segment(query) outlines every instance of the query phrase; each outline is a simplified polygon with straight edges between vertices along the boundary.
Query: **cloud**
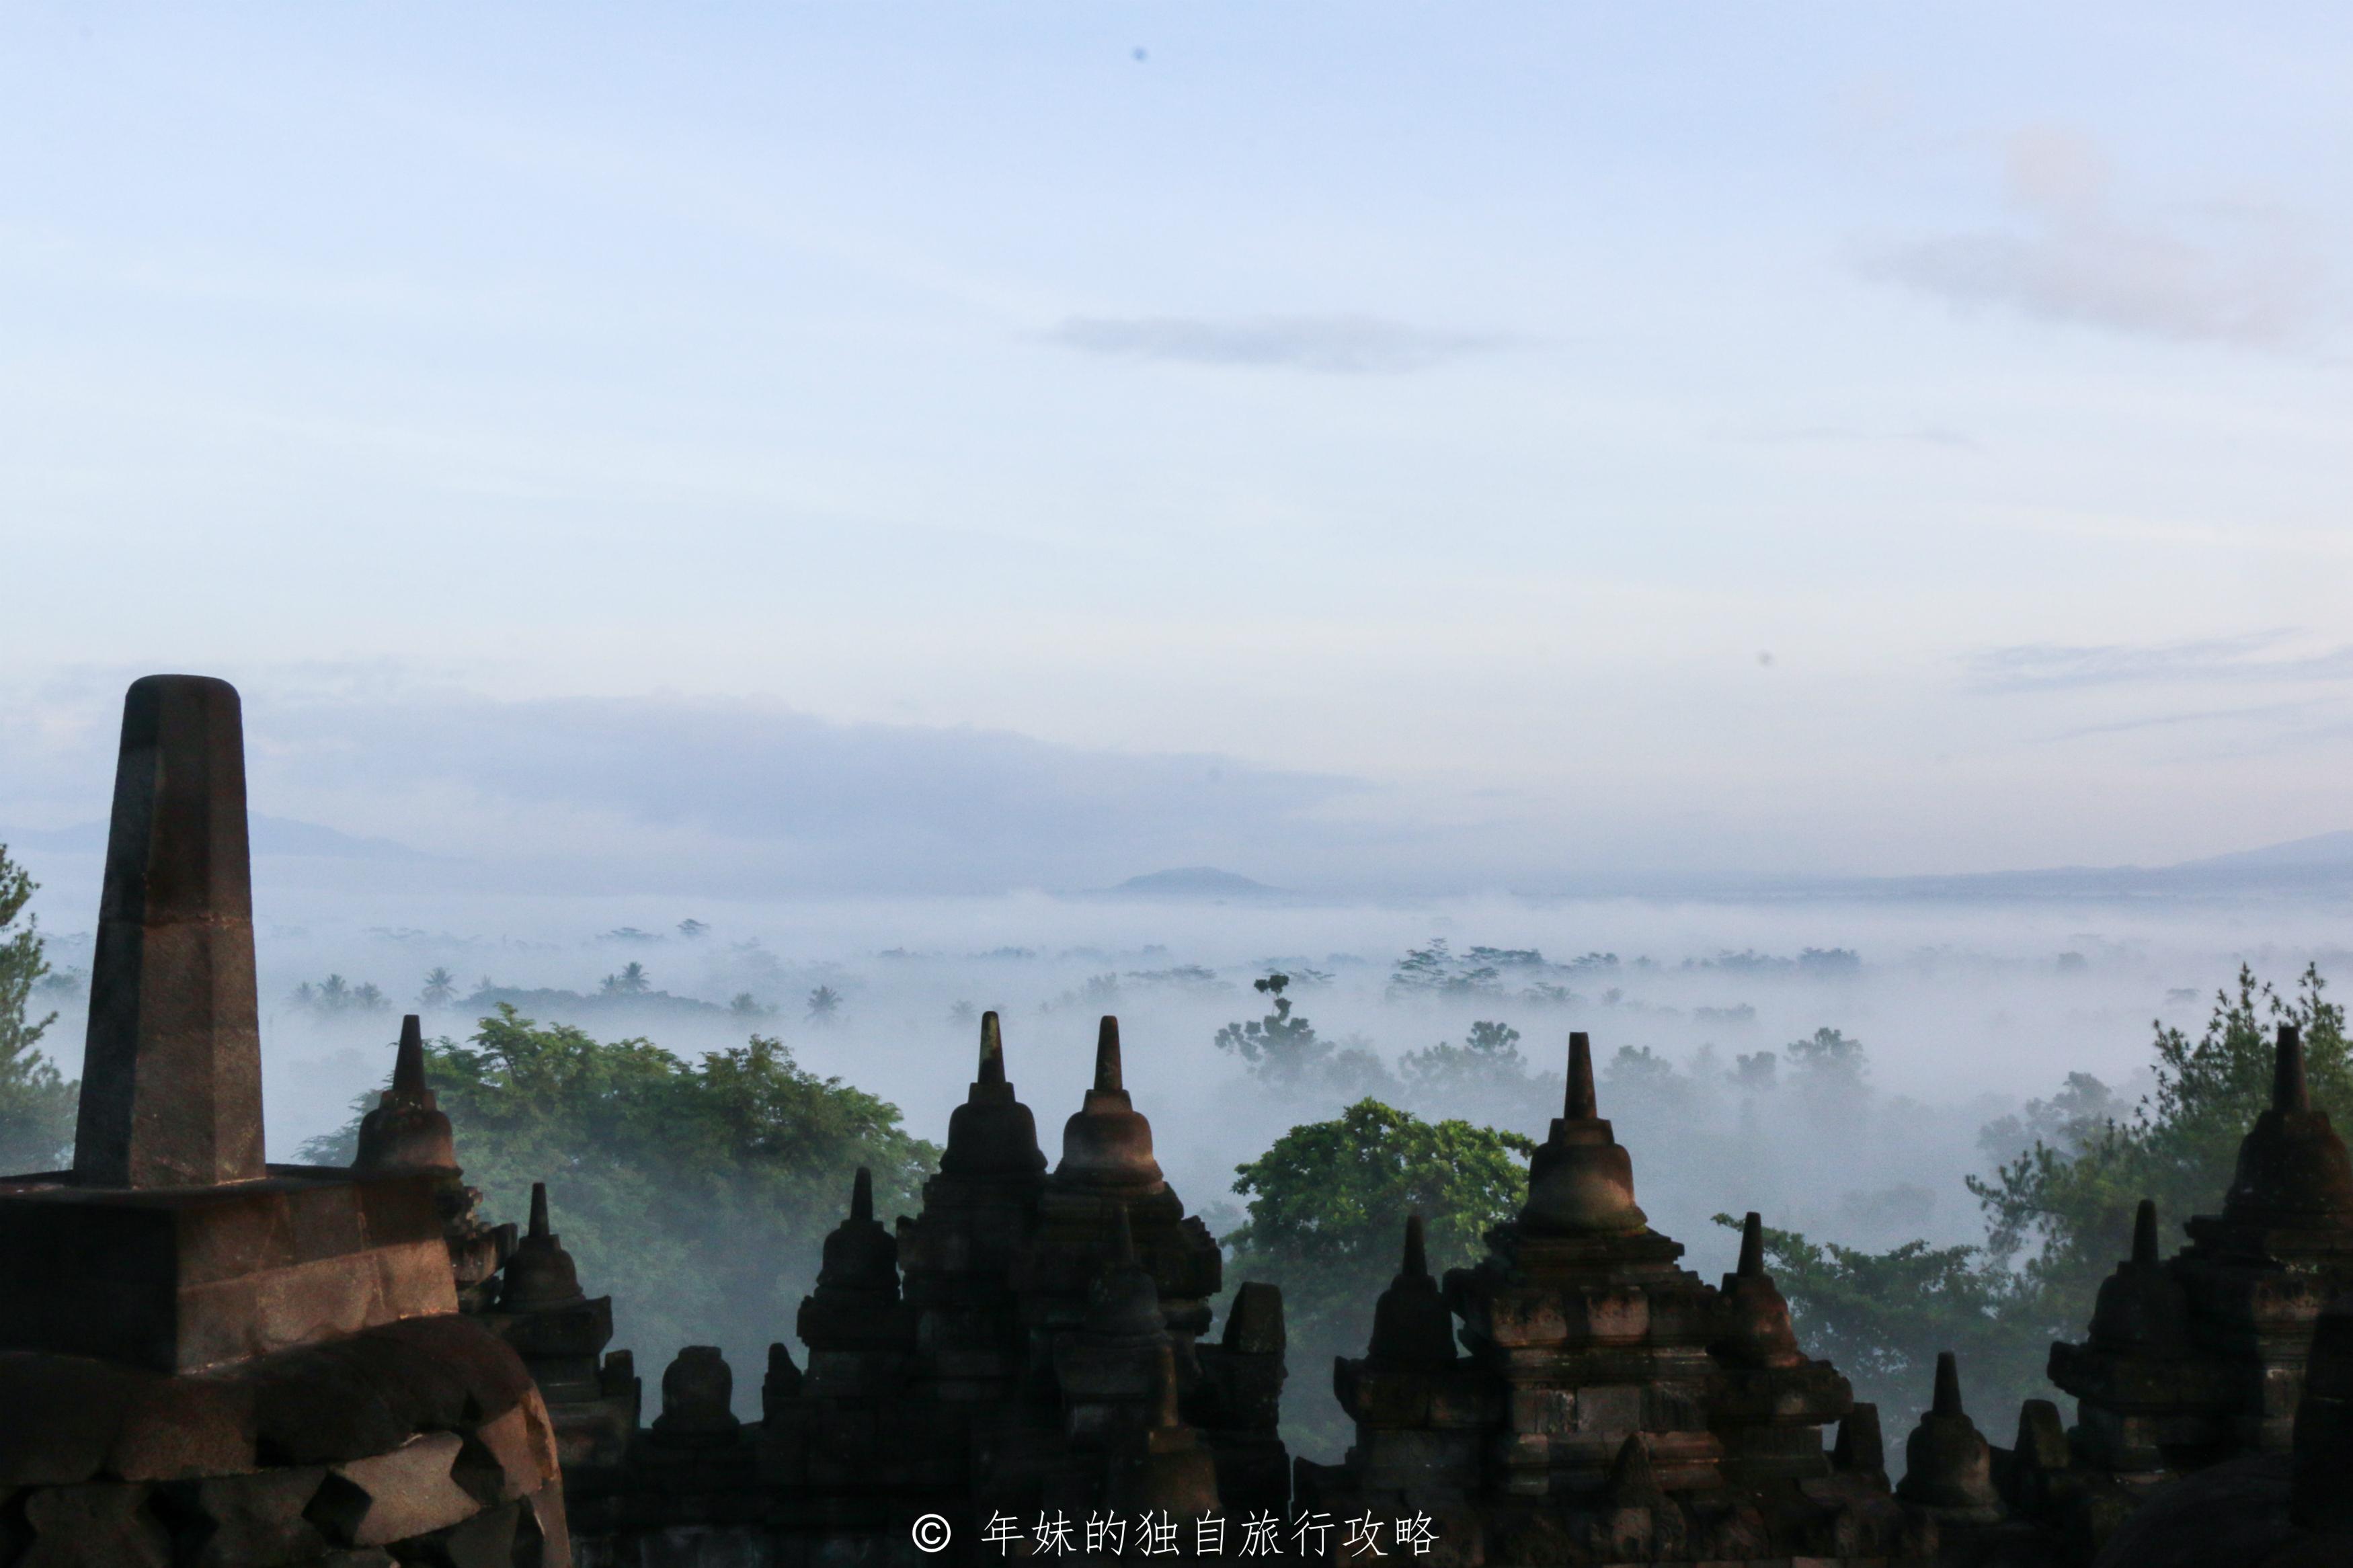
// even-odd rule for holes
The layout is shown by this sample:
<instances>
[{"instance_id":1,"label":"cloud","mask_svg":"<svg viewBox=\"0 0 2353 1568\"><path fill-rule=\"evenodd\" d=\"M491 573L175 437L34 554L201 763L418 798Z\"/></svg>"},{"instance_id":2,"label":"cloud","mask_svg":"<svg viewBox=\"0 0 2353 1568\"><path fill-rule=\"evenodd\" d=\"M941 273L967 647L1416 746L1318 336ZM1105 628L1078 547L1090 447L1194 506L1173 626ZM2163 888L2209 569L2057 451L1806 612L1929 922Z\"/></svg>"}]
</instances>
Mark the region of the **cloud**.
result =
<instances>
[{"instance_id":1,"label":"cloud","mask_svg":"<svg viewBox=\"0 0 2353 1568\"><path fill-rule=\"evenodd\" d=\"M755 891L990 891L1011 887L1092 888L1172 865L1215 864L1258 873L1276 851L1323 837L1306 818L1320 805L1366 787L1348 778L1269 769L1208 753L1131 753L1064 746L1000 731L830 722L765 702L659 697L501 700L469 696L248 702L248 725L258 773L320 816L336 800L396 837L438 855L459 848L486 861L528 865L533 881L578 887L611 880Z\"/></svg>"},{"instance_id":2,"label":"cloud","mask_svg":"<svg viewBox=\"0 0 2353 1568\"><path fill-rule=\"evenodd\" d=\"M1924 426L1906 428L1870 429L1847 426L1823 425L1761 429L1744 438L1768 445L1807 445L1921 446L1975 455L1984 452L1983 443L1969 434L1939 426Z\"/></svg>"},{"instance_id":3,"label":"cloud","mask_svg":"<svg viewBox=\"0 0 2353 1568\"><path fill-rule=\"evenodd\" d=\"M2005 186L2019 220L2010 227L1931 236L1878 249L1862 262L1866 275L1922 289L1961 308L2005 307L2038 317L2174 340L2223 342L2266 348L2292 347L2310 340L2321 310L2325 270L2276 209L2256 203L2211 203L2155 214L2126 215L2112 198L2113 175L2098 148L2078 133L2041 127L2019 134L2009 150Z\"/></svg>"},{"instance_id":4,"label":"cloud","mask_svg":"<svg viewBox=\"0 0 2353 1568\"><path fill-rule=\"evenodd\" d=\"M1045 342L1100 356L1241 367L1284 368L1340 374L1404 374L1513 345L1510 337L1425 329L1363 314L1271 317L1226 321L1177 317L1111 318L1072 317L1043 335Z\"/></svg>"},{"instance_id":5,"label":"cloud","mask_svg":"<svg viewBox=\"0 0 2353 1568\"><path fill-rule=\"evenodd\" d=\"M2274 654L2291 633L2270 631L2235 637L2142 645L2017 645L1989 649L1968 657L1971 687L1984 692L2049 691L2102 686L2217 683L2295 683L2353 679L2353 645L2310 654Z\"/></svg>"},{"instance_id":6,"label":"cloud","mask_svg":"<svg viewBox=\"0 0 2353 1568\"><path fill-rule=\"evenodd\" d=\"M2274 726L2275 731L2286 721L2303 720L2316 712L2315 703L2292 702L2162 713L2070 728L2039 738L2044 743L2056 743L2103 736L2174 730L2183 728L2258 724Z\"/></svg>"}]
</instances>

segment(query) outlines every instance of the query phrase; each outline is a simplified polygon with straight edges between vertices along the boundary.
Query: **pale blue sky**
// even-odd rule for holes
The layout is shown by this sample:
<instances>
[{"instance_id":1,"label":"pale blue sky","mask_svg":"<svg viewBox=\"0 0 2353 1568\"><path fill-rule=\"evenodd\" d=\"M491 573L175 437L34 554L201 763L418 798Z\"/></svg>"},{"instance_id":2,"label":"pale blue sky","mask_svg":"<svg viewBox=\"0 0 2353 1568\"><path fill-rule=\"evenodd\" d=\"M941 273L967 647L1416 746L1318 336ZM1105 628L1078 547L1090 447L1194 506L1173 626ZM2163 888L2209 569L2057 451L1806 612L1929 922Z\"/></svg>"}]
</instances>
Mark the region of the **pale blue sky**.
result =
<instances>
[{"instance_id":1,"label":"pale blue sky","mask_svg":"<svg viewBox=\"0 0 2353 1568\"><path fill-rule=\"evenodd\" d=\"M0 626L0 828L99 816L121 683L154 668L228 675L254 707L258 810L492 857L519 844L686 861L818 832L782 804L824 797L827 841L900 847L885 881L980 884L1096 881L1198 858L1292 884L1503 885L1668 870L1896 872L2180 858L2350 826L2353 372L2344 303L2353 242L2353 20L2340 6L885 5L135 7L82 3L0 9L0 530L12 591Z\"/></svg>"}]
</instances>

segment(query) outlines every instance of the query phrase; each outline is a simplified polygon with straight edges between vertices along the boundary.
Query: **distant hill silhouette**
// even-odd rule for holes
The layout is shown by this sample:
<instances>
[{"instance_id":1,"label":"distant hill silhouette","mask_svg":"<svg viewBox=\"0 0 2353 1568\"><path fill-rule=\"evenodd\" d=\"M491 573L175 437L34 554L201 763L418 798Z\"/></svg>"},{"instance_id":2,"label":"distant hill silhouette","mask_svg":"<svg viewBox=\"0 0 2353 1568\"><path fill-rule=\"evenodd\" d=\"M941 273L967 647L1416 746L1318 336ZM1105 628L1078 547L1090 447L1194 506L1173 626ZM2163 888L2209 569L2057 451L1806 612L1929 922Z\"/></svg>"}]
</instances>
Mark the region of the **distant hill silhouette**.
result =
<instances>
[{"instance_id":1,"label":"distant hill silhouette","mask_svg":"<svg viewBox=\"0 0 2353 1568\"><path fill-rule=\"evenodd\" d=\"M1131 878L1111 889L1114 895L1171 899L1223 899L1244 900L1282 897L1282 890L1240 875L1208 866L1160 870Z\"/></svg>"},{"instance_id":2,"label":"distant hill silhouette","mask_svg":"<svg viewBox=\"0 0 2353 1568\"><path fill-rule=\"evenodd\" d=\"M370 859L426 860L433 858L390 838L351 835L316 824L255 813L248 816L249 847L256 856L282 855ZM108 823L92 821L53 829L0 829L0 843L56 852L103 856L107 845Z\"/></svg>"},{"instance_id":3,"label":"distant hill silhouette","mask_svg":"<svg viewBox=\"0 0 2353 1568\"><path fill-rule=\"evenodd\" d=\"M2337 831L2254 848L2162 866L2067 867L1980 873L1829 880L1813 883L1810 890L1935 898L1990 899L2078 898L2117 899L2200 897L2263 892L2353 897L2353 831Z\"/></svg>"},{"instance_id":4,"label":"distant hill silhouette","mask_svg":"<svg viewBox=\"0 0 2353 1568\"><path fill-rule=\"evenodd\" d=\"M2353 867L2353 831L2338 831L2309 837L2254 849L2245 850L2185 862L2168 868L2177 871L2216 869L2229 870L2281 868Z\"/></svg>"}]
</instances>

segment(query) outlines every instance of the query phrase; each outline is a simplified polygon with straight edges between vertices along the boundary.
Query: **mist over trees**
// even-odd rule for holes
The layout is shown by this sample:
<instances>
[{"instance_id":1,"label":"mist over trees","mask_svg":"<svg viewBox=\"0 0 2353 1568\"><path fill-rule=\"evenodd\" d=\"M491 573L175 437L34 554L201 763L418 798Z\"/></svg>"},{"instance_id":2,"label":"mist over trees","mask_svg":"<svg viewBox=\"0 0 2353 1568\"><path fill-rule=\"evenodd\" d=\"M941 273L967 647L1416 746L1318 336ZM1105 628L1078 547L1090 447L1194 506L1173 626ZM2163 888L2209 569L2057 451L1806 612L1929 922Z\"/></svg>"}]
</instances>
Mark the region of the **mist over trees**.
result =
<instances>
[{"instance_id":1,"label":"mist over trees","mask_svg":"<svg viewBox=\"0 0 2353 1568\"><path fill-rule=\"evenodd\" d=\"M1375 1299L1400 1267L1405 1218L1418 1213L1425 1221L1430 1267L1436 1271L1473 1262L1484 1253L1484 1232L1510 1218L1525 1198L1525 1162L1535 1147L1529 1138L1456 1120L1430 1122L1367 1098L1330 1121L1293 1127L1258 1159L1238 1167L1234 1190L1248 1197L1248 1221L1227 1234L1229 1286L1250 1279L1275 1283L1284 1293L1293 1395L1284 1402L1285 1436L1296 1450L1336 1454L1354 1436L1336 1403L1321 1395L1333 1357L1364 1355Z\"/></svg>"},{"instance_id":2,"label":"mist over trees","mask_svg":"<svg viewBox=\"0 0 2353 1568\"><path fill-rule=\"evenodd\" d=\"M1002 1011L1014 1074L1054 1153L1053 1129L1083 1091L1097 1014L1124 1015L1130 1079L1173 1184L1231 1249L1228 1276L1284 1285L1294 1347L1290 1415L1302 1452L1333 1458L1346 1440L1324 1384L1330 1356L1360 1353L1409 1207L1423 1208L1440 1269L1521 1201L1526 1144L1559 1110L1567 1032L1593 1034L1602 1114L1615 1121L1645 1208L1704 1277L1729 1264L1734 1238L1708 1220L1759 1209L1769 1258L1810 1353L1833 1358L1898 1432L1926 1398L1935 1352L1957 1350L1972 1400L2000 1413L2040 1394L2049 1341L2082 1335L2097 1284L2126 1249L2133 1205L2152 1196L2168 1228L2220 1205L2238 1142L2268 1094L2272 1028L2301 1025L2317 1103L2353 1114L2343 1017L2305 951L2277 992L2233 956L2071 936L2021 952L1926 943L1868 963L1835 942L1692 942L1690 957L1621 924L1512 909L1505 931L1571 931L1556 950L1353 929L1364 911L1300 910L1234 935L1235 911L1129 914L1125 946L1056 944L1039 910L1092 936L1099 912L1044 905L907 928L898 909L877 912L863 948L830 936L832 912L812 912L798 935L614 908L566 932L469 937L372 927L363 943L280 928L263 954L274 1147L347 1121L354 1089L388 1070L394 997L414 996L442 1041L430 1067L493 1215L519 1218L531 1180L545 1179L589 1289L616 1295L622 1342L656 1366L683 1342L723 1342L743 1372L789 1324L858 1163L874 1167L884 1213L913 1210L934 1137L964 1091L979 1004ZM55 1168L71 1147L74 1089L51 1059L79 1026L90 936L33 928L28 878L0 858L0 1129L15 1169ZM2234 982L2205 1002L2179 979L2225 972ZM1335 1139L1360 1142L1371 1163L1344 1169ZM311 1142L310 1157L342 1158L343 1136Z\"/></svg>"},{"instance_id":3,"label":"mist over trees","mask_svg":"<svg viewBox=\"0 0 2353 1568\"><path fill-rule=\"evenodd\" d=\"M783 1336L814 1273L823 1237L846 1215L855 1170L870 1168L881 1213L913 1212L939 1150L906 1133L897 1108L839 1079L808 1073L778 1040L755 1035L744 1045L687 1061L643 1037L600 1041L572 1025L541 1025L501 1004L463 1045L446 1038L427 1043L427 1074L452 1124L468 1183L481 1189L486 1220L523 1220L533 1182L548 1183L554 1227L577 1261L586 1289L616 1297L621 1342L662 1358L684 1342L721 1343L739 1367L758 1366L767 1342ZM305 1146L305 1159L347 1164L369 1093L344 1127Z\"/></svg>"},{"instance_id":4,"label":"mist over trees","mask_svg":"<svg viewBox=\"0 0 2353 1568\"><path fill-rule=\"evenodd\" d=\"M0 1172L29 1172L58 1169L66 1163L73 1142L79 1084L69 1080L36 1048L58 1015L36 1005L43 983L52 973L37 918L25 909L37 886L0 844Z\"/></svg>"}]
</instances>

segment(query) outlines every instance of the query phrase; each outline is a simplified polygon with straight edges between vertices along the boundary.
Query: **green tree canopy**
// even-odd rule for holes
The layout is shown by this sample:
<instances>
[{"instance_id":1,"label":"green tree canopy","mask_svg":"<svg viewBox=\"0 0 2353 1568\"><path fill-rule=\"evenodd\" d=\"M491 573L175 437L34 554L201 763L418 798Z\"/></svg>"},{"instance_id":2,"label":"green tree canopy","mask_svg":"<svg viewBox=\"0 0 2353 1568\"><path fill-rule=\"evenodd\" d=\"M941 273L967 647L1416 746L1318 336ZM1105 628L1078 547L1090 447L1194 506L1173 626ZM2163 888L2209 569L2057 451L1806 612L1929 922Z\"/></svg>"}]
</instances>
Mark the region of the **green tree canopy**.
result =
<instances>
[{"instance_id":1,"label":"green tree canopy","mask_svg":"<svg viewBox=\"0 0 2353 1568\"><path fill-rule=\"evenodd\" d=\"M1294 1446L1318 1457L1335 1458L1348 1432L1322 1373L1333 1356L1364 1354L1374 1301L1398 1268L1406 1217L1419 1211L1424 1218L1430 1267L1435 1270L1468 1264L1484 1253L1484 1233L1511 1217L1526 1194L1525 1160L1535 1145L1525 1137L1459 1121L1426 1121L1368 1097L1333 1120L1293 1127L1257 1160L1238 1167L1234 1191L1248 1196L1249 1219L1227 1238L1234 1255L1227 1273L1230 1282L1261 1279L1283 1288L1294 1392L1285 1402L1285 1429Z\"/></svg>"},{"instance_id":2,"label":"green tree canopy","mask_svg":"<svg viewBox=\"0 0 2353 1568\"><path fill-rule=\"evenodd\" d=\"M2049 1395L2042 1373L2052 1340L2079 1335L2084 1324L2053 1314L2056 1300L1978 1246L1935 1247L1919 1239L1877 1253L1812 1241L1800 1233L1765 1226L1763 1236L1768 1269L1790 1308L1793 1324L1807 1355L1831 1360L1853 1385L1856 1399L1878 1404L1890 1438L1899 1441L1917 1412L1929 1403L1936 1357L1941 1350L1957 1352L1974 1413L1998 1442L2005 1436L2002 1423L2022 1398ZM1737 1230L1742 1221L1720 1213L1715 1223Z\"/></svg>"},{"instance_id":3,"label":"green tree canopy","mask_svg":"<svg viewBox=\"0 0 2353 1568\"><path fill-rule=\"evenodd\" d=\"M1832 1358L1864 1398L1882 1402L1891 1435L1927 1401L1936 1352L1957 1351L1970 1394L1997 1423L2022 1398L2051 1394L2042 1373L2051 1341L2082 1337L2101 1282L2129 1250L2133 1212L2143 1196L2154 1199L2171 1235L2192 1215L2217 1212L2232 1178L2238 1146L2271 1098L2277 1026L2293 1023L2302 1030L2314 1102L2341 1122L2353 1111L2353 1071L2342 1008L2326 999L2323 977L2309 966L2285 998L2242 964L2232 987L2219 991L2202 1035L2154 1025L2155 1089L2129 1115L2100 1080L2074 1072L2058 1094L1987 1129L1994 1147L2031 1146L1969 1184L1986 1211L1985 1244L1939 1248L1916 1240L1882 1253L1865 1252L1767 1227L1767 1256L1810 1354ZM1788 1050L1792 1059L1830 1090L1859 1083L1864 1058L1854 1043L1826 1030Z\"/></svg>"},{"instance_id":4,"label":"green tree canopy","mask_svg":"<svg viewBox=\"0 0 2353 1568\"><path fill-rule=\"evenodd\" d=\"M770 1340L787 1337L798 1300L813 1280L823 1236L845 1215L855 1168L871 1168L879 1212L912 1211L939 1151L904 1132L897 1107L836 1079L807 1072L779 1041L761 1037L690 1064L642 1037L601 1043L570 1025L540 1026L502 1004L465 1046L445 1039L427 1045L428 1075L455 1129L459 1157L491 1220L523 1218L533 1181L549 1184L554 1226L578 1261L585 1287L616 1296L618 1344L632 1344L655 1372L680 1343L719 1341L744 1376ZM344 1130L305 1151L332 1163L348 1160L356 1137L357 1116Z\"/></svg>"},{"instance_id":5,"label":"green tree canopy","mask_svg":"<svg viewBox=\"0 0 2353 1568\"><path fill-rule=\"evenodd\" d=\"M32 1016L34 988L50 970L37 918L24 908L37 887L0 845L0 1173L10 1173L59 1169L68 1160L74 1135L79 1084L66 1079L36 1047L57 1015Z\"/></svg>"},{"instance_id":6,"label":"green tree canopy","mask_svg":"<svg viewBox=\"0 0 2353 1568\"><path fill-rule=\"evenodd\" d=\"M2154 1025L2155 1088L2128 1118L2116 1116L2095 1080L2063 1090L2057 1126L1987 1179L1970 1179L1988 1217L1988 1248L1999 1258L2021 1258L2024 1274L2087 1314L2098 1283L2127 1248L2134 1210L2141 1198L2154 1199L2168 1235L2194 1214L2218 1212L2232 1178L2239 1144L2271 1099L2277 1026L2293 1024L2302 1032L2314 1104L2343 1126L2353 1110L2353 1053L2348 1053L2343 1006L2328 1001L2317 966L2308 966L2285 998L2242 963L2233 987L2218 990L2206 1028L2195 1040L2179 1028Z\"/></svg>"}]
</instances>

